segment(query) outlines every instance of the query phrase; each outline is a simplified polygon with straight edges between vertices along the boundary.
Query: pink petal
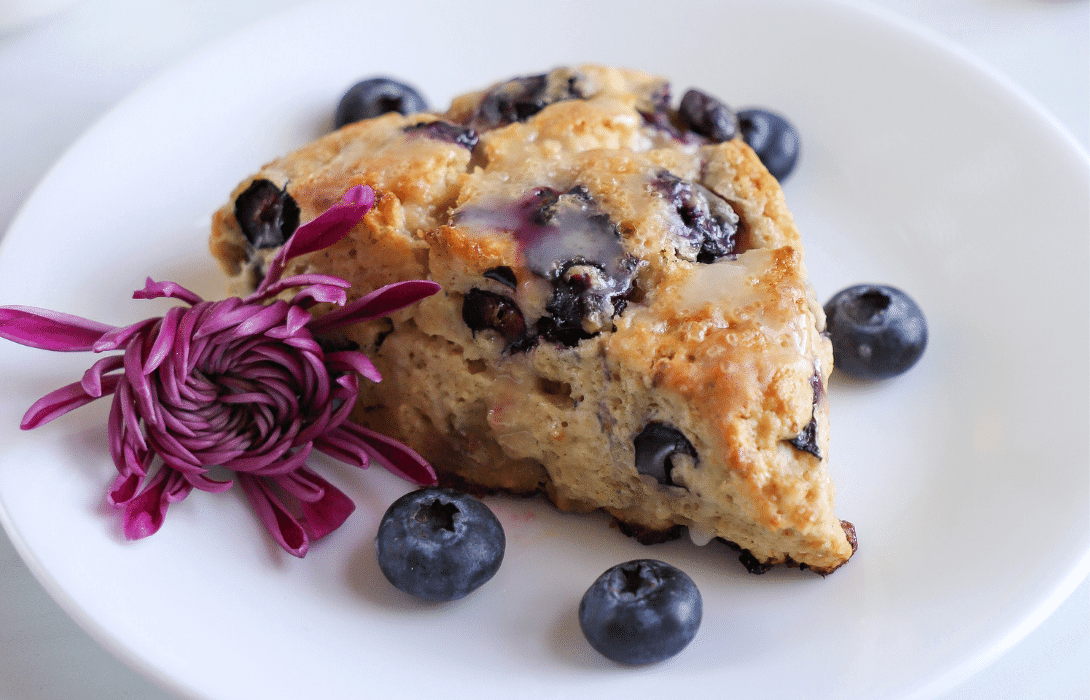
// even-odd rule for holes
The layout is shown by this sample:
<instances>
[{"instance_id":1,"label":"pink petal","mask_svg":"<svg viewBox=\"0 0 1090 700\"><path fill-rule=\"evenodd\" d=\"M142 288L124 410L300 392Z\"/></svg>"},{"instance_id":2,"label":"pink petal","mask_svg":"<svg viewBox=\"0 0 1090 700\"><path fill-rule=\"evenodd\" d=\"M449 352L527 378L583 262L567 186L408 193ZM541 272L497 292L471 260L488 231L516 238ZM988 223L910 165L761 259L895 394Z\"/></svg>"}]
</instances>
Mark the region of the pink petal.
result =
<instances>
[{"instance_id":1,"label":"pink petal","mask_svg":"<svg viewBox=\"0 0 1090 700\"><path fill-rule=\"evenodd\" d=\"M251 472L252 474L264 476L276 476L288 473L299 469L305 462L312 451L312 443L307 443L302 445L294 452L283 457L283 458Z\"/></svg>"},{"instance_id":2,"label":"pink petal","mask_svg":"<svg viewBox=\"0 0 1090 700\"><path fill-rule=\"evenodd\" d=\"M114 329L104 335L95 343L91 349L95 352L103 352L117 349L125 345L131 338L156 324L161 319L157 318L149 318L126 327Z\"/></svg>"},{"instance_id":3,"label":"pink petal","mask_svg":"<svg viewBox=\"0 0 1090 700\"><path fill-rule=\"evenodd\" d=\"M384 316L434 294L442 288L437 283L427 280L410 280L387 285L372 292L340 309L319 318L310 324L311 332L318 334L344 325L365 321Z\"/></svg>"},{"instance_id":4,"label":"pink petal","mask_svg":"<svg viewBox=\"0 0 1090 700\"><path fill-rule=\"evenodd\" d=\"M271 304L263 306L262 305L246 306L241 308L252 308L251 315L230 331L228 338L240 338L262 334L281 323L287 318L292 307L282 300L277 300Z\"/></svg>"},{"instance_id":5,"label":"pink petal","mask_svg":"<svg viewBox=\"0 0 1090 700\"><path fill-rule=\"evenodd\" d=\"M332 290L339 289L344 290L350 288L351 284L345 280L335 276L313 273L294 275L280 280L263 288L260 292L255 292L245 298L244 303L257 303L273 297L285 290L295 287L307 287L316 286ZM330 294L336 293L330 290Z\"/></svg>"},{"instance_id":6,"label":"pink petal","mask_svg":"<svg viewBox=\"0 0 1090 700\"><path fill-rule=\"evenodd\" d=\"M230 297L216 305L204 316L193 334L194 339L204 338L246 321L257 312L267 308L263 305L242 304L238 297Z\"/></svg>"},{"instance_id":7,"label":"pink petal","mask_svg":"<svg viewBox=\"0 0 1090 700\"><path fill-rule=\"evenodd\" d=\"M187 473L183 475L194 487L202 491L212 493L221 493L226 491L235 483L231 480L224 481L215 480L201 474L191 473Z\"/></svg>"},{"instance_id":8,"label":"pink petal","mask_svg":"<svg viewBox=\"0 0 1090 700\"><path fill-rule=\"evenodd\" d=\"M331 369L353 371L375 383L381 382L382 378L378 370L367 356L361 352L355 351L339 351L326 354L326 364Z\"/></svg>"},{"instance_id":9,"label":"pink petal","mask_svg":"<svg viewBox=\"0 0 1090 700\"><path fill-rule=\"evenodd\" d=\"M349 497L330 483L315 473L307 470L307 476L321 486L323 493L322 497L315 501L301 501L300 506L302 513L302 524L311 540L316 540L339 528L355 510L355 504Z\"/></svg>"},{"instance_id":10,"label":"pink petal","mask_svg":"<svg viewBox=\"0 0 1090 700\"><path fill-rule=\"evenodd\" d=\"M107 501L112 505L116 507L122 507L135 497L141 484L143 477L141 474L132 473L128 474L119 474L112 485L107 495Z\"/></svg>"},{"instance_id":11,"label":"pink petal","mask_svg":"<svg viewBox=\"0 0 1090 700\"><path fill-rule=\"evenodd\" d=\"M266 334L269 338L278 339L282 339L294 336L300 332L313 319L309 312L298 306L292 305L289 310L285 320L284 325L269 329Z\"/></svg>"},{"instance_id":12,"label":"pink petal","mask_svg":"<svg viewBox=\"0 0 1090 700\"><path fill-rule=\"evenodd\" d=\"M103 335L116 329L115 327L75 316L32 307L16 306L0 306L0 337L26 346L54 351L71 352L91 350Z\"/></svg>"},{"instance_id":13,"label":"pink petal","mask_svg":"<svg viewBox=\"0 0 1090 700\"><path fill-rule=\"evenodd\" d=\"M189 480L187 476L173 470L168 478L166 486L164 490L164 497L167 503L175 503L185 499L193 489L193 485Z\"/></svg>"},{"instance_id":14,"label":"pink petal","mask_svg":"<svg viewBox=\"0 0 1090 700\"><path fill-rule=\"evenodd\" d=\"M347 302L347 294L343 288L326 285L311 285L299 291L291 301L292 304L305 308L309 308L319 303L327 303L342 306Z\"/></svg>"},{"instance_id":15,"label":"pink petal","mask_svg":"<svg viewBox=\"0 0 1090 700\"><path fill-rule=\"evenodd\" d=\"M133 295L133 299L152 299L166 297L179 299L193 306L203 301L199 295L174 282L169 281L157 282L148 277L144 289L135 291Z\"/></svg>"},{"instance_id":16,"label":"pink petal","mask_svg":"<svg viewBox=\"0 0 1090 700\"><path fill-rule=\"evenodd\" d=\"M373 457L377 457L382 465L389 471L402 478L421 485L429 485L437 483L437 478L434 470L426 460L409 447L394 439L350 421L345 421L337 430L347 433L360 440Z\"/></svg>"},{"instance_id":17,"label":"pink petal","mask_svg":"<svg viewBox=\"0 0 1090 700\"><path fill-rule=\"evenodd\" d=\"M272 477L275 483L300 502L313 502L319 500L324 494L325 485L318 475L308 468L304 466L285 474Z\"/></svg>"},{"instance_id":18,"label":"pink petal","mask_svg":"<svg viewBox=\"0 0 1090 700\"><path fill-rule=\"evenodd\" d=\"M263 478L240 474L238 480L251 505L271 536L283 549L297 557L304 557L309 547L308 536L297 520L287 511L265 484Z\"/></svg>"},{"instance_id":19,"label":"pink petal","mask_svg":"<svg viewBox=\"0 0 1090 700\"><path fill-rule=\"evenodd\" d=\"M288 260L332 245L346 236L359 222L374 203L374 194L370 187L364 186L355 186L346 192L341 201L311 221L299 227L271 261L265 278L258 287L258 293L263 293L264 289L279 281Z\"/></svg>"},{"instance_id":20,"label":"pink petal","mask_svg":"<svg viewBox=\"0 0 1090 700\"><path fill-rule=\"evenodd\" d=\"M175 341L180 323L185 310L180 307L174 307L169 310L161 322L155 340L144 362L143 374L147 374L158 368L166 358L173 353Z\"/></svg>"},{"instance_id":21,"label":"pink petal","mask_svg":"<svg viewBox=\"0 0 1090 700\"><path fill-rule=\"evenodd\" d=\"M356 467L365 468L369 467L370 459L368 450L361 441L338 429L327 432L313 441L314 448L333 458Z\"/></svg>"},{"instance_id":22,"label":"pink petal","mask_svg":"<svg viewBox=\"0 0 1090 700\"><path fill-rule=\"evenodd\" d=\"M87 393L80 382L73 383L51 392L37 401L27 410L20 424L21 429L26 430L34 429L51 421L73 410L115 391L121 378L117 375L104 377L100 395L96 396Z\"/></svg>"},{"instance_id":23,"label":"pink petal","mask_svg":"<svg viewBox=\"0 0 1090 700\"><path fill-rule=\"evenodd\" d=\"M103 395L103 389L102 382L105 374L119 369L123 366L123 357L114 355L102 358L86 371L81 381L81 385L86 393L91 396L100 397Z\"/></svg>"},{"instance_id":24,"label":"pink petal","mask_svg":"<svg viewBox=\"0 0 1090 700\"><path fill-rule=\"evenodd\" d=\"M123 519L123 530L127 539L132 540L140 539L154 534L162 525L169 502L165 496L167 478L173 471L164 466L147 482L142 492L127 502Z\"/></svg>"},{"instance_id":25,"label":"pink petal","mask_svg":"<svg viewBox=\"0 0 1090 700\"><path fill-rule=\"evenodd\" d=\"M130 385L136 400L137 412L144 421L153 425L159 424L158 415L159 405L157 399L157 395L143 370L142 344L133 342L128 345L123 356L126 379Z\"/></svg>"}]
</instances>

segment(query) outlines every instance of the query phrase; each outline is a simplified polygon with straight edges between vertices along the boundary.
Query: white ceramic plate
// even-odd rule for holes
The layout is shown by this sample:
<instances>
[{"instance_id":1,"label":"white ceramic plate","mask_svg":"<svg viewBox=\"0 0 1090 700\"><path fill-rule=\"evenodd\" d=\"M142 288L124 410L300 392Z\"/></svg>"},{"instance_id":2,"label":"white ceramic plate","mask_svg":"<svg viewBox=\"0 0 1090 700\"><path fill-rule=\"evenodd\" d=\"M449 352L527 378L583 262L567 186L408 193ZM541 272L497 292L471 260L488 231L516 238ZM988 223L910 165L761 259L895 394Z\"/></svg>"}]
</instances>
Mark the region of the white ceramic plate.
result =
<instances>
[{"instance_id":1,"label":"white ceramic plate","mask_svg":"<svg viewBox=\"0 0 1090 700\"><path fill-rule=\"evenodd\" d=\"M296 561L271 544L240 496L196 493L171 509L164 529L145 541L127 543L102 496L114 473L105 440L105 401L28 434L16 429L22 413L37 397L79 376L92 359L0 344L0 520L42 584L92 635L129 664L183 696L197 698L393 697L439 690L452 697L775 695L782 688L812 698L927 698L952 686L1002 652L1049 613L1088 571L1088 249L1090 176L1086 156L1040 110L972 60L886 17L830 2L551 3L526 16L506 3L471 0L440 12L424 1L309 6L258 26L196 56L124 101L62 159L27 203L0 249L0 304L38 305L113 323L136 320L168 305L129 299L147 276L175 280L215 297L222 283L204 248L208 219L236 183L266 160L321 133L342 90L361 76L384 73L410 79L436 103L498 78L589 59L670 74L678 89L699 85L737 107L763 104L787 113L803 133L803 159L785 191L808 246L808 266L821 299L854 282L883 281L909 290L929 314L932 343L920 365L896 381L868 386L833 382L833 476L839 487L837 513L857 525L861 550L848 566L826 579L792 569L748 576L724 547L696 548L682 541L647 550L606 527L605 519L564 516L536 501L491 499L508 532L508 556L498 576L474 596L449 606L420 605L386 585L374 562L372 540L380 512L406 486L376 468L362 473L330 461L321 465L361 506L349 523ZM692 574L705 595L704 625L694 644L668 663L637 670L617 668L592 652L579 634L575 606L592 579L613 563L648 554L671 561Z\"/></svg>"}]
</instances>

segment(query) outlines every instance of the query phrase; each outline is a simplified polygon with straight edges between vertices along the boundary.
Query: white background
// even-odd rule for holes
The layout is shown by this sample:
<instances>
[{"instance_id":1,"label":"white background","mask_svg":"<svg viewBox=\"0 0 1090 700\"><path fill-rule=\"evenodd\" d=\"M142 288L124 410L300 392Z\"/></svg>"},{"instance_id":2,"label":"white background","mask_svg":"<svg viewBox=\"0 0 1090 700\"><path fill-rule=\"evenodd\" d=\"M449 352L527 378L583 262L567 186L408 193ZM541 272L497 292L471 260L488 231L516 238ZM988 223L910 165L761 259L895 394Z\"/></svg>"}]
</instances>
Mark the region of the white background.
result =
<instances>
[{"instance_id":1,"label":"white background","mask_svg":"<svg viewBox=\"0 0 1090 700\"><path fill-rule=\"evenodd\" d=\"M53 162L105 112L143 82L195 50L272 13L300 3L296 0L78 0L0 0L0 232L7 229L22 203ZM860 4L875 6L900 14L957 43L1043 104L1086 150L1090 141L1090 5L1082 0L860 0ZM0 700L131 698L165 700L168 696L104 652L52 601L23 564L6 535L0 534ZM943 700L1049 699L1090 698L1090 584L1084 581L1053 615L989 667L944 696ZM53 12L32 20L39 7Z\"/></svg>"}]
</instances>

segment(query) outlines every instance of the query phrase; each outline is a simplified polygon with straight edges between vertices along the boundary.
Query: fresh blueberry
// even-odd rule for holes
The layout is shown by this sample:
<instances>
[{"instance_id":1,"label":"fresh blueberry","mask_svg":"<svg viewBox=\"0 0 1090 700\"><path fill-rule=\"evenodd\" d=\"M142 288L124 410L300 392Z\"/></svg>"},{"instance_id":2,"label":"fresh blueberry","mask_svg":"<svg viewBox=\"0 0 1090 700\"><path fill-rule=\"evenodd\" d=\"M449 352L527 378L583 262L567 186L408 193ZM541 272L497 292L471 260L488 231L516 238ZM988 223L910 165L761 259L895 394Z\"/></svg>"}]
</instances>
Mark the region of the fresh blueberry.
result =
<instances>
[{"instance_id":1,"label":"fresh blueberry","mask_svg":"<svg viewBox=\"0 0 1090 700\"><path fill-rule=\"evenodd\" d=\"M697 183L682 179L666 170L657 172L652 182L652 189L664 197L674 208L680 217L682 226L671 232L675 241L675 249L679 257L691 261L709 263L731 254L739 252L739 234L740 218L728 202L704 186Z\"/></svg>"},{"instance_id":2,"label":"fresh blueberry","mask_svg":"<svg viewBox=\"0 0 1090 700\"><path fill-rule=\"evenodd\" d=\"M509 346L516 344L526 336L527 325L523 315L516 302L507 296L476 288L471 288L464 297L462 308L462 319L474 334L479 331L491 329L501 336Z\"/></svg>"},{"instance_id":3,"label":"fresh blueberry","mask_svg":"<svg viewBox=\"0 0 1090 700\"><path fill-rule=\"evenodd\" d=\"M458 145L472 151L478 142L480 137L474 129L453 124L440 120L427 122L407 126L402 130L407 134L419 134L434 139Z\"/></svg>"},{"instance_id":4,"label":"fresh blueberry","mask_svg":"<svg viewBox=\"0 0 1090 700\"><path fill-rule=\"evenodd\" d=\"M382 77L375 77L358 82L346 91L336 109L334 117L335 128L340 128L348 124L365 119L373 118L389 112L398 112L405 115L426 111L428 106L424 98L415 88L393 79Z\"/></svg>"},{"instance_id":5,"label":"fresh blueberry","mask_svg":"<svg viewBox=\"0 0 1090 700\"><path fill-rule=\"evenodd\" d=\"M642 665L660 662L674 656L690 643L697 633L702 617L702 599L698 588L689 576L671 565L657 560L642 559L620 564L609 569L598 578L584 594L579 607L579 620L584 635L593 648L611 660L628 665Z\"/></svg>"},{"instance_id":6,"label":"fresh blueberry","mask_svg":"<svg viewBox=\"0 0 1090 700\"><path fill-rule=\"evenodd\" d=\"M834 367L847 375L863 379L885 379L902 374L914 365L924 352L928 338L927 324L919 306L901 290L889 286L869 284L850 287L834 295L824 307L834 352Z\"/></svg>"},{"instance_id":7,"label":"fresh blueberry","mask_svg":"<svg viewBox=\"0 0 1090 700\"><path fill-rule=\"evenodd\" d=\"M255 249L272 248L283 244L294 232L299 225L300 211L298 205L286 190L282 190L269 180L256 179L235 199L234 214L244 235Z\"/></svg>"},{"instance_id":8,"label":"fresh blueberry","mask_svg":"<svg viewBox=\"0 0 1090 700\"><path fill-rule=\"evenodd\" d=\"M754 151L771 174L780 181L788 177L795 167L799 156L800 142L798 132L783 116L767 110L759 109L740 110L737 115L743 139Z\"/></svg>"},{"instance_id":9,"label":"fresh blueberry","mask_svg":"<svg viewBox=\"0 0 1090 700\"><path fill-rule=\"evenodd\" d=\"M660 483L666 485L674 485L672 473L675 466L674 459L682 454L695 461L697 457L696 450L688 439L677 429L664 423L655 421L648 423L634 439L635 461L637 472L652 476Z\"/></svg>"},{"instance_id":10,"label":"fresh blueberry","mask_svg":"<svg viewBox=\"0 0 1090 700\"><path fill-rule=\"evenodd\" d=\"M738 133L738 118L728 106L716 98L694 89L690 89L683 96L679 106L678 113L680 120L689 130L716 142L729 141Z\"/></svg>"},{"instance_id":11,"label":"fresh blueberry","mask_svg":"<svg viewBox=\"0 0 1090 700\"><path fill-rule=\"evenodd\" d=\"M491 579L500 567L505 552L505 534L499 521L486 505L474 497L450 489L429 487L402 496L391 505L382 518L376 539L376 550L379 566L386 578L397 588L420 598L433 601L453 601L464 597Z\"/></svg>"}]
</instances>

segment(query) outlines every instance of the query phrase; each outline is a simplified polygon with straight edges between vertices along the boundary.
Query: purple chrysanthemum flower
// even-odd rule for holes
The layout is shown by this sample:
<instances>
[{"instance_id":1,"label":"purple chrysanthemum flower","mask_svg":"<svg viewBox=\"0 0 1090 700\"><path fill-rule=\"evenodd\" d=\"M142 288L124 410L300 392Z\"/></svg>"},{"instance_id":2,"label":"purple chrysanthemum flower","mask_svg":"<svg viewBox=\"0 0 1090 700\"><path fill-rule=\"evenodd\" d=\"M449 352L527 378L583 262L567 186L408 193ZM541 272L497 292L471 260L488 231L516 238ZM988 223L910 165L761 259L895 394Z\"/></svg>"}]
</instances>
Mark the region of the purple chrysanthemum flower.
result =
<instances>
[{"instance_id":1,"label":"purple chrysanthemum flower","mask_svg":"<svg viewBox=\"0 0 1090 700\"><path fill-rule=\"evenodd\" d=\"M108 425L110 452L119 474L108 493L109 502L124 510L123 529L129 539L143 538L159 530L169 504L184 499L194 488L217 494L235 483L210 477L211 467L230 469L272 537L288 552L303 557L311 541L337 529L354 510L352 500L305 464L313 449L363 468L375 457L393 473L419 484L435 483L435 471L416 452L397 441L347 420L357 398L360 376L376 382L382 378L367 356L357 351L324 351L314 336L344 325L381 317L437 292L439 285L422 279L390 284L346 305L348 281L328 275L304 274L282 278L288 259L326 247L345 237L375 202L372 189L360 185L347 191L341 202L298 229L272 260L258 289L248 297L206 301L177 283L151 281L132 295L135 299L174 298L186 303L161 316L120 328L49 310L16 306L0 307L0 337L28 346L55 351L123 352L103 357L79 381L47 394L27 411L20 427L30 430L103 396L114 395ZM343 307L316 318L310 311L319 302Z\"/></svg>"}]
</instances>

